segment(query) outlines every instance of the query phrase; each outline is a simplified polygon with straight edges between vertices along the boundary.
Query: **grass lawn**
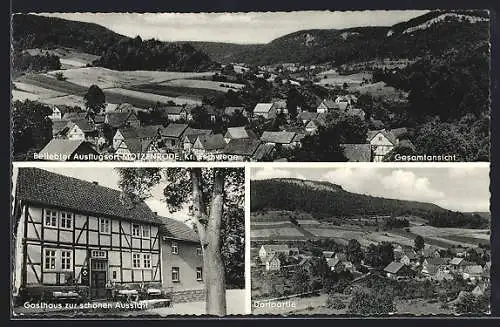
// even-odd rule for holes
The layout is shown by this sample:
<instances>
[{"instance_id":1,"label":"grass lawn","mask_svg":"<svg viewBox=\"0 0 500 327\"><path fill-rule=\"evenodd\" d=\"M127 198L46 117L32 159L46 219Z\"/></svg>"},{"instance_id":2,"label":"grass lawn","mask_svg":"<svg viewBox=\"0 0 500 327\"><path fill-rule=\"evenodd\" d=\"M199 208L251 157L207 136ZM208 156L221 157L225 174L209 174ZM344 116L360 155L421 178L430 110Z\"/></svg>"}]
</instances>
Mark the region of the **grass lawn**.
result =
<instances>
[{"instance_id":1,"label":"grass lawn","mask_svg":"<svg viewBox=\"0 0 500 327\"><path fill-rule=\"evenodd\" d=\"M190 87L186 86L163 85L157 84L142 84L140 85L130 86L129 89L131 90L160 95L171 97L183 97L192 99L197 100L201 100L205 96L215 96L224 92L212 89Z\"/></svg>"}]
</instances>

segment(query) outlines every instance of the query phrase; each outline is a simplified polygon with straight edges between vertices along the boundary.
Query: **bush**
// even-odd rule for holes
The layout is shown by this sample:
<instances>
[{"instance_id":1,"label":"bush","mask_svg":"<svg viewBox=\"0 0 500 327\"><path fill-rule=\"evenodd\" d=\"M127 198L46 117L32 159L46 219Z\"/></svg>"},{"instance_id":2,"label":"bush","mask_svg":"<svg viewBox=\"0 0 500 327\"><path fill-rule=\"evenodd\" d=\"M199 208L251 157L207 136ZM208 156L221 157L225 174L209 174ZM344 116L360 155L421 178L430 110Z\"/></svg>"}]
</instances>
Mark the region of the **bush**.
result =
<instances>
[{"instance_id":1,"label":"bush","mask_svg":"<svg viewBox=\"0 0 500 327\"><path fill-rule=\"evenodd\" d=\"M333 293L330 293L327 300L326 306L329 308L339 310L344 309L346 306L339 296Z\"/></svg>"},{"instance_id":2,"label":"bush","mask_svg":"<svg viewBox=\"0 0 500 327\"><path fill-rule=\"evenodd\" d=\"M57 72L55 75L56 79L60 81L63 81L67 79L62 72Z\"/></svg>"},{"instance_id":3,"label":"bush","mask_svg":"<svg viewBox=\"0 0 500 327\"><path fill-rule=\"evenodd\" d=\"M379 314L387 314L395 310L394 302L394 298L392 294L383 292L377 289L357 289L353 291L353 296L349 304L348 308L348 312L354 314L370 315Z\"/></svg>"}]
</instances>

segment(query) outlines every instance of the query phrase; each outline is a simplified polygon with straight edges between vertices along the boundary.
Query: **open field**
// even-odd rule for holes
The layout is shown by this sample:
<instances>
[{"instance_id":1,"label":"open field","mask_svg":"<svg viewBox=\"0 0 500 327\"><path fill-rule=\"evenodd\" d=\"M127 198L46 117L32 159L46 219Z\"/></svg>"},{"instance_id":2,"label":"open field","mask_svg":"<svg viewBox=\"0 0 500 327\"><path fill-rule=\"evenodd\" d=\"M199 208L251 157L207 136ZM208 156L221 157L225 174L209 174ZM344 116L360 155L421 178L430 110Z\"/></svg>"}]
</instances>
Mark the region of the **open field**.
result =
<instances>
[{"instance_id":1,"label":"open field","mask_svg":"<svg viewBox=\"0 0 500 327\"><path fill-rule=\"evenodd\" d=\"M57 80L56 78L46 74L27 74L16 78L15 82L19 82L36 87L43 88L67 94L83 95L87 92L88 88L71 82L67 80L63 81Z\"/></svg>"},{"instance_id":2,"label":"open field","mask_svg":"<svg viewBox=\"0 0 500 327\"><path fill-rule=\"evenodd\" d=\"M230 90L238 90L244 87L244 85L235 83L223 82L212 81L208 80L188 79L176 79L165 82L159 84L165 86L182 87L193 88L206 89L213 90L221 92L226 92Z\"/></svg>"},{"instance_id":3,"label":"open field","mask_svg":"<svg viewBox=\"0 0 500 327\"><path fill-rule=\"evenodd\" d=\"M69 48L58 48L47 50L43 50L35 48L24 50L31 55L45 55L46 53L57 56L60 58L61 65L63 69L68 69L80 67L84 67L88 64L90 64L95 60L99 59L99 56L94 55Z\"/></svg>"},{"instance_id":4,"label":"open field","mask_svg":"<svg viewBox=\"0 0 500 327\"><path fill-rule=\"evenodd\" d=\"M57 105L77 106L84 109L85 105L85 101L82 96L72 95L68 95L64 96L51 98L47 98L39 99L39 102L50 105Z\"/></svg>"},{"instance_id":5,"label":"open field","mask_svg":"<svg viewBox=\"0 0 500 327\"><path fill-rule=\"evenodd\" d=\"M271 210L267 211L251 212L251 218L250 218L252 222L257 221L290 221L291 217L297 220L315 220L313 216L309 213L301 212L290 211L280 210Z\"/></svg>"},{"instance_id":6,"label":"open field","mask_svg":"<svg viewBox=\"0 0 500 327\"><path fill-rule=\"evenodd\" d=\"M253 228L250 235L252 240L267 239L303 239L308 238L301 232L293 226L288 227L282 227L274 228L276 227L268 228Z\"/></svg>"},{"instance_id":7,"label":"open field","mask_svg":"<svg viewBox=\"0 0 500 327\"><path fill-rule=\"evenodd\" d=\"M176 98L180 97L191 100L195 101L197 100L201 102L202 98L206 96L215 96L222 93L222 92L212 89L199 88L182 86L177 86L154 84L142 84L128 87L128 90L138 91L154 95L164 96Z\"/></svg>"},{"instance_id":8,"label":"open field","mask_svg":"<svg viewBox=\"0 0 500 327\"><path fill-rule=\"evenodd\" d=\"M30 94L39 99L55 97L63 96L67 94L67 93L60 92L52 90L42 87L38 85L34 85L29 83L17 82L13 82L14 86L13 94L15 90L16 91L22 93Z\"/></svg>"},{"instance_id":9,"label":"open field","mask_svg":"<svg viewBox=\"0 0 500 327\"><path fill-rule=\"evenodd\" d=\"M200 73L192 72L176 72L154 71L118 71L100 67L86 67L84 68L70 69L50 72L49 74L54 76L58 72L62 72L69 82L84 86L87 88L91 85L95 84L102 88L127 87L135 85L150 83L160 83L177 79L185 79L206 76L212 76L214 72L204 72Z\"/></svg>"},{"instance_id":10,"label":"open field","mask_svg":"<svg viewBox=\"0 0 500 327\"><path fill-rule=\"evenodd\" d=\"M382 97L392 99L407 98L407 93L403 91L398 90L391 86L386 85L384 82L380 81L380 82L373 83L361 85L354 85L350 86L349 91L354 92L359 92L362 94L369 94L375 97Z\"/></svg>"},{"instance_id":11,"label":"open field","mask_svg":"<svg viewBox=\"0 0 500 327\"><path fill-rule=\"evenodd\" d=\"M359 73L348 75L341 75L334 71L330 70L316 75L320 80L317 84L324 86L334 86L336 85L343 86L344 83L346 83L350 86L354 85L358 85L364 80L362 78L369 79L373 78L371 73Z\"/></svg>"},{"instance_id":12,"label":"open field","mask_svg":"<svg viewBox=\"0 0 500 327\"><path fill-rule=\"evenodd\" d=\"M428 300L418 299L414 299L412 300L395 300L396 314L423 315L434 315L438 314L445 315L451 315L454 313L452 309L445 309L441 308L442 303L439 301L430 304Z\"/></svg>"},{"instance_id":13,"label":"open field","mask_svg":"<svg viewBox=\"0 0 500 327\"><path fill-rule=\"evenodd\" d=\"M120 88L112 88L110 89L105 89L104 92L106 96L106 101L112 103L118 104L126 102L138 107L144 108L149 107L157 103L157 102L166 103L169 101L173 101L177 104L195 104L193 105L201 104L201 100L195 100L181 96L173 97L154 94L126 89Z\"/></svg>"}]
</instances>

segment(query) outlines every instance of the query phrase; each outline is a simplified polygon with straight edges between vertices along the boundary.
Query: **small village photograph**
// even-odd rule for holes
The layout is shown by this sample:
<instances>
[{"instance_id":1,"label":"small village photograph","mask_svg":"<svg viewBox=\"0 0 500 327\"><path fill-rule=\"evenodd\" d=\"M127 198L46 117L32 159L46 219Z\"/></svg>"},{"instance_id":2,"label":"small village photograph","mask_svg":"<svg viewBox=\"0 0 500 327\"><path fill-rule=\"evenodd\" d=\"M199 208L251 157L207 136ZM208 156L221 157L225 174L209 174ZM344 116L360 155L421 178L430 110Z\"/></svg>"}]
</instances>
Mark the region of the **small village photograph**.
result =
<instances>
[{"instance_id":1,"label":"small village photograph","mask_svg":"<svg viewBox=\"0 0 500 327\"><path fill-rule=\"evenodd\" d=\"M122 318L145 317L158 318L176 315L207 315L220 316L246 313L245 297L244 220L244 170L240 168L73 168L66 166L57 168L14 168L13 177L11 268L11 319L42 318L82 319L89 318Z\"/></svg>"},{"instance_id":2,"label":"small village photograph","mask_svg":"<svg viewBox=\"0 0 500 327\"><path fill-rule=\"evenodd\" d=\"M487 10L368 10L360 11L231 12L207 13L25 13L12 15L12 68L11 81L13 129L13 157L15 161L179 161L404 162L488 162L490 157L490 14Z\"/></svg>"},{"instance_id":3,"label":"small village photograph","mask_svg":"<svg viewBox=\"0 0 500 327\"><path fill-rule=\"evenodd\" d=\"M252 315L286 315L405 316L456 315L481 316L490 314L490 275L491 269L489 167L484 165L422 168L378 168L365 166L353 168L251 168L251 211L251 248L250 252Z\"/></svg>"}]
</instances>

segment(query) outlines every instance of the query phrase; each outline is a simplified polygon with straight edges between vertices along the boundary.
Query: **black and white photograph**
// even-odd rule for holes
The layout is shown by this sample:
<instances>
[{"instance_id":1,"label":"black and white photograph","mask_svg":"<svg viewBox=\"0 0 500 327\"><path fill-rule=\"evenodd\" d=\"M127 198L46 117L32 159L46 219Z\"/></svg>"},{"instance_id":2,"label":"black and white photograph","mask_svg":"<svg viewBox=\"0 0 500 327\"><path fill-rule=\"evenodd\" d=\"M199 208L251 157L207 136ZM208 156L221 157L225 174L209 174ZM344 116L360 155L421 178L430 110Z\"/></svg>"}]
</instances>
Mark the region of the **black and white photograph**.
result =
<instances>
[{"instance_id":1,"label":"black and white photograph","mask_svg":"<svg viewBox=\"0 0 500 327\"><path fill-rule=\"evenodd\" d=\"M252 310L253 315L346 315L350 316L411 315L441 315L448 316L463 315L484 316L490 314L490 272L491 268L489 166L477 164L473 166L435 167L412 167L382 168L370 166L333 168L251 168L250 220L251 254L250 258Z\"/></svg>"},{"instance_id":2,"label":"black and white photograph","mask_svg":"<svg viewBox=\"0 0 500 327\"><path fill-rule=\"evenodd\" d=\"M12 16L12 75L13 159L18 161L173 161L408 162L490 162L490 13L486 10L366 10L362 11L338 11L151 13L17 13Z\"/></svg>"},{"instance_id":3,"label":"black and white photograph","mask_svg":"<svg viewBox=\"0 0 500 327\"><path fill-rule=\"evenodd\" d=\"M77 168L60 166L55 168L15 167L13 174L12 252L12 312L11 319L44 318L80 319L93 318L158 318L176 315L219 315L246 314L245 271L244 168L109 168L105 167Z\"/></svg>"}]
</instances>

